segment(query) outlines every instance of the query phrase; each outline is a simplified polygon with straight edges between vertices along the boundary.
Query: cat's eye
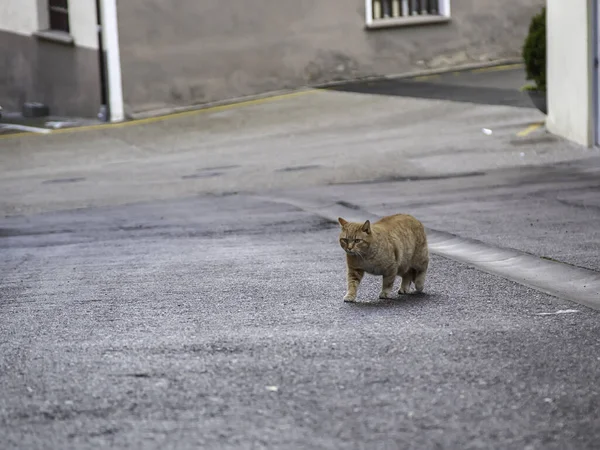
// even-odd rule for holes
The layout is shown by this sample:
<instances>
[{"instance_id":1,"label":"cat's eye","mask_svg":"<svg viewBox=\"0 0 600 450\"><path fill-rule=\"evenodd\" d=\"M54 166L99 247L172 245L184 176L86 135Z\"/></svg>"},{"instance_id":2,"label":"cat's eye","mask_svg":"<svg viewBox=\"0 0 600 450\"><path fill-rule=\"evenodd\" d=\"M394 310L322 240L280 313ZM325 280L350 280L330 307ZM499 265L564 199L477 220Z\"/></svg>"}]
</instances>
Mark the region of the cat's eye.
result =
<instances>
[{"instance_id":1,"label":"cat's eye","mask_svg":"<svg viewBox=\"0 0 600 450\"><path fill-rule=\"evenodd\" d=\"M340 241L346 244L348 243L348 239L344 238L341 238Z\"/></svg>"},{"instance_id":2,"label":"cat's eye","mask_svg":"<svg viewBox=\"0 0 600 450\"><path fill-rule=\"evenodd\" d=\"M363 241L362 239L355 239L355 243L359 243Z\"/></svg>"}]
</instances>

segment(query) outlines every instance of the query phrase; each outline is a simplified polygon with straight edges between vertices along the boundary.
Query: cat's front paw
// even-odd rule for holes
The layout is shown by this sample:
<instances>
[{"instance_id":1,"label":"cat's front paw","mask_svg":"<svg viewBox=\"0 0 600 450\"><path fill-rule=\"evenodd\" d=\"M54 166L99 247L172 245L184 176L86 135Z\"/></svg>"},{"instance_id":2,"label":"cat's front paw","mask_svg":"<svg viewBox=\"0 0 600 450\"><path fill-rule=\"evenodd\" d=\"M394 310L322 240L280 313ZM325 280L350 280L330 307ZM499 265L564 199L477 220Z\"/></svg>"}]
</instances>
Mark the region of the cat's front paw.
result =
<instances>
[{"instance_id":1,"label":"cat's front paw","mask_svg":"<svg viewBox=\"0 0 600 450\"><path fill-rule=\"evenodd\" d=\"M384 292L382 291L379 295L379 299L390 299L392 298L392 294L389 292Z\"/></svg>"},{"instance_id":2,"label":"cat's front paw","mask_svg":"<svg viewBox=\"0 0 600 450\"><path fill-rule=\"evenodd\" d=\"M343 297L344 302L355 302L356 300L356 295L353 295L349 293L348 293Z\"/></svg>"},{"instance_id":3,"label":"cat's front paw","mask_svg":"<svg viewBox=\"0 0 600 450\"><path fill-rule=\"evenodd\" d=\"M410 288L400 288L398 292L398 294L409 294L410 292Z\"/></svg>"}]
</instances>

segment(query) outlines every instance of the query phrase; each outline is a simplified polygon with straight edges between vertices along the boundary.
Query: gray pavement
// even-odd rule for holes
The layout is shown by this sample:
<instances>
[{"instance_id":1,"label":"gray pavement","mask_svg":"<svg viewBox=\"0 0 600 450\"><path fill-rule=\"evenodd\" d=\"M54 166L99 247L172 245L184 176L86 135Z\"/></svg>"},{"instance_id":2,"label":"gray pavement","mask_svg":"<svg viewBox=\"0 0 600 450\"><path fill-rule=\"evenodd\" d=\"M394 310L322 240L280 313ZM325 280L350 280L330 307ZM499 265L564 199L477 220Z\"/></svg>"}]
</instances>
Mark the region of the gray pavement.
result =
<instances>
[{"instance_id":1,"label":"gray pavement","mask_svg":"<svg viewBox=\"0 0 600 450\"><path fill-rule=\"evenodd\" d=\"M341 201L372 213L411 212L431 228L598 271L600 153L553 137L538 125L544 116L533 108L474 102L320 90L108 128L85 128L44 135L0 136L0 449L161 448L296 448L593 449L600 437L598 377L600 366L598 312L434 255L424 294L388 301L378 301L379 280L369 277L360 288L358 304L344 304L344 256L337 243L337 225L273 197L317 199L330 204ZM495 87L490 76L474 73L480 88Z\"/></svg>"},{"instance_id":2,"label":"gray pavement","mask_svg":"<svg viewBox=\"0 0 600 450\"><path fill-rule=\"evenodd\" d=\"M368 278L360 291L358 305L344 304L344 257L337 245L337 227L296 209L243 196L227 196L55 213L9 220L1 242L0 263L3 267L0 368L0 433L4 449L133 448L429 448L576 449L595 448L600 435L598 419L599 313L580 306L572 314L540 315L573 308L571 304L434 256L425 294L392 301L377 301L378 280Z\"/></svg>"}]
</instances>

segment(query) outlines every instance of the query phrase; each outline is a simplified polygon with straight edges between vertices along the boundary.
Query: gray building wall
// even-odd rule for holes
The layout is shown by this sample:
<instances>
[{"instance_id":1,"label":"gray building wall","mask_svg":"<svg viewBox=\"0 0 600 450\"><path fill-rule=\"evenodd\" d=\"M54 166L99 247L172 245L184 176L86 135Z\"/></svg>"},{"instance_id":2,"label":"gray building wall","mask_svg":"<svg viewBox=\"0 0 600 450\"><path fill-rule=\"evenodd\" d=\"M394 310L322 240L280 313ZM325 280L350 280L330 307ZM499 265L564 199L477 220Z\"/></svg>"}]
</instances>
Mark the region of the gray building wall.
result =
<instances>
[{"instance_id":1,"label":"gray building wall","mask_svg":"<svg viewBox=\"0 0 600 450\"><path fill-rule=\"evenodd\" d=\"M463 63L519 56L530 18L545 4L545 0L451 0L452 18L451 23L392 28L366 31L364 0L128 0L118 2L118 9L124 96L127 112L132 113L161 108L203 103L305 85L364 76L399 73L427 67L447 67Z\"/></svg>"},{"instance_id":2,"label":"gray building wall","mask_svg":"<svg viewBox=\"0 0 600 450\"><path fill-rule=\"evenodd\" d=\"M24 102L41 102L49 106L51 115L86 117L95 117L101 104L100 93L99 63L97 50L41 40L34 36L27 36L0 30L0 105L7 111L20 111Z\"/></svg>"}]
</instances>

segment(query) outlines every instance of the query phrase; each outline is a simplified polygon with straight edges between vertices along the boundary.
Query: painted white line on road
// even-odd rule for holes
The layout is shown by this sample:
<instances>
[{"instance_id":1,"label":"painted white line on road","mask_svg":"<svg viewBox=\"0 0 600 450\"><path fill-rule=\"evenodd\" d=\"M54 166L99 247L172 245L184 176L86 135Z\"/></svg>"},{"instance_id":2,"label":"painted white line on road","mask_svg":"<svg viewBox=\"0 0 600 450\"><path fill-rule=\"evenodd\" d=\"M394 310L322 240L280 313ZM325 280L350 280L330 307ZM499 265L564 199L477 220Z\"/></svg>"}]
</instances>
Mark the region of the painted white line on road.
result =
<instances>
[{"instance_id":1,"label":"painted white line on road","mask_svg":"<svg viewBox=\"0 0 600 450\"><path fill-rule=\"evenodd\" d=\"M0 129L14 130L21 131L32 132L42 134L48 134L52 132L50 129L34 127L16 124L0 124Z\"/></svg>"},{"instance_id":2,"label":"painted white line on road","mask_svg":"<svg viewBox=\"0 0 600 450\"><path fill-rule=\"evenodd\" d=\"M558 262L548 260L516 250L497 247L437 230L427 229L429 248L432 253L469 265L488 273L501 276L507 279L562 299L570 300L600 311L600 273ZM261 197L265 200L289 204L337 223L337 217L343 217L347 220L361 222L368 218L379 218L380 216L350 205L324 199Z\"/></svg>"}]
</instances>

